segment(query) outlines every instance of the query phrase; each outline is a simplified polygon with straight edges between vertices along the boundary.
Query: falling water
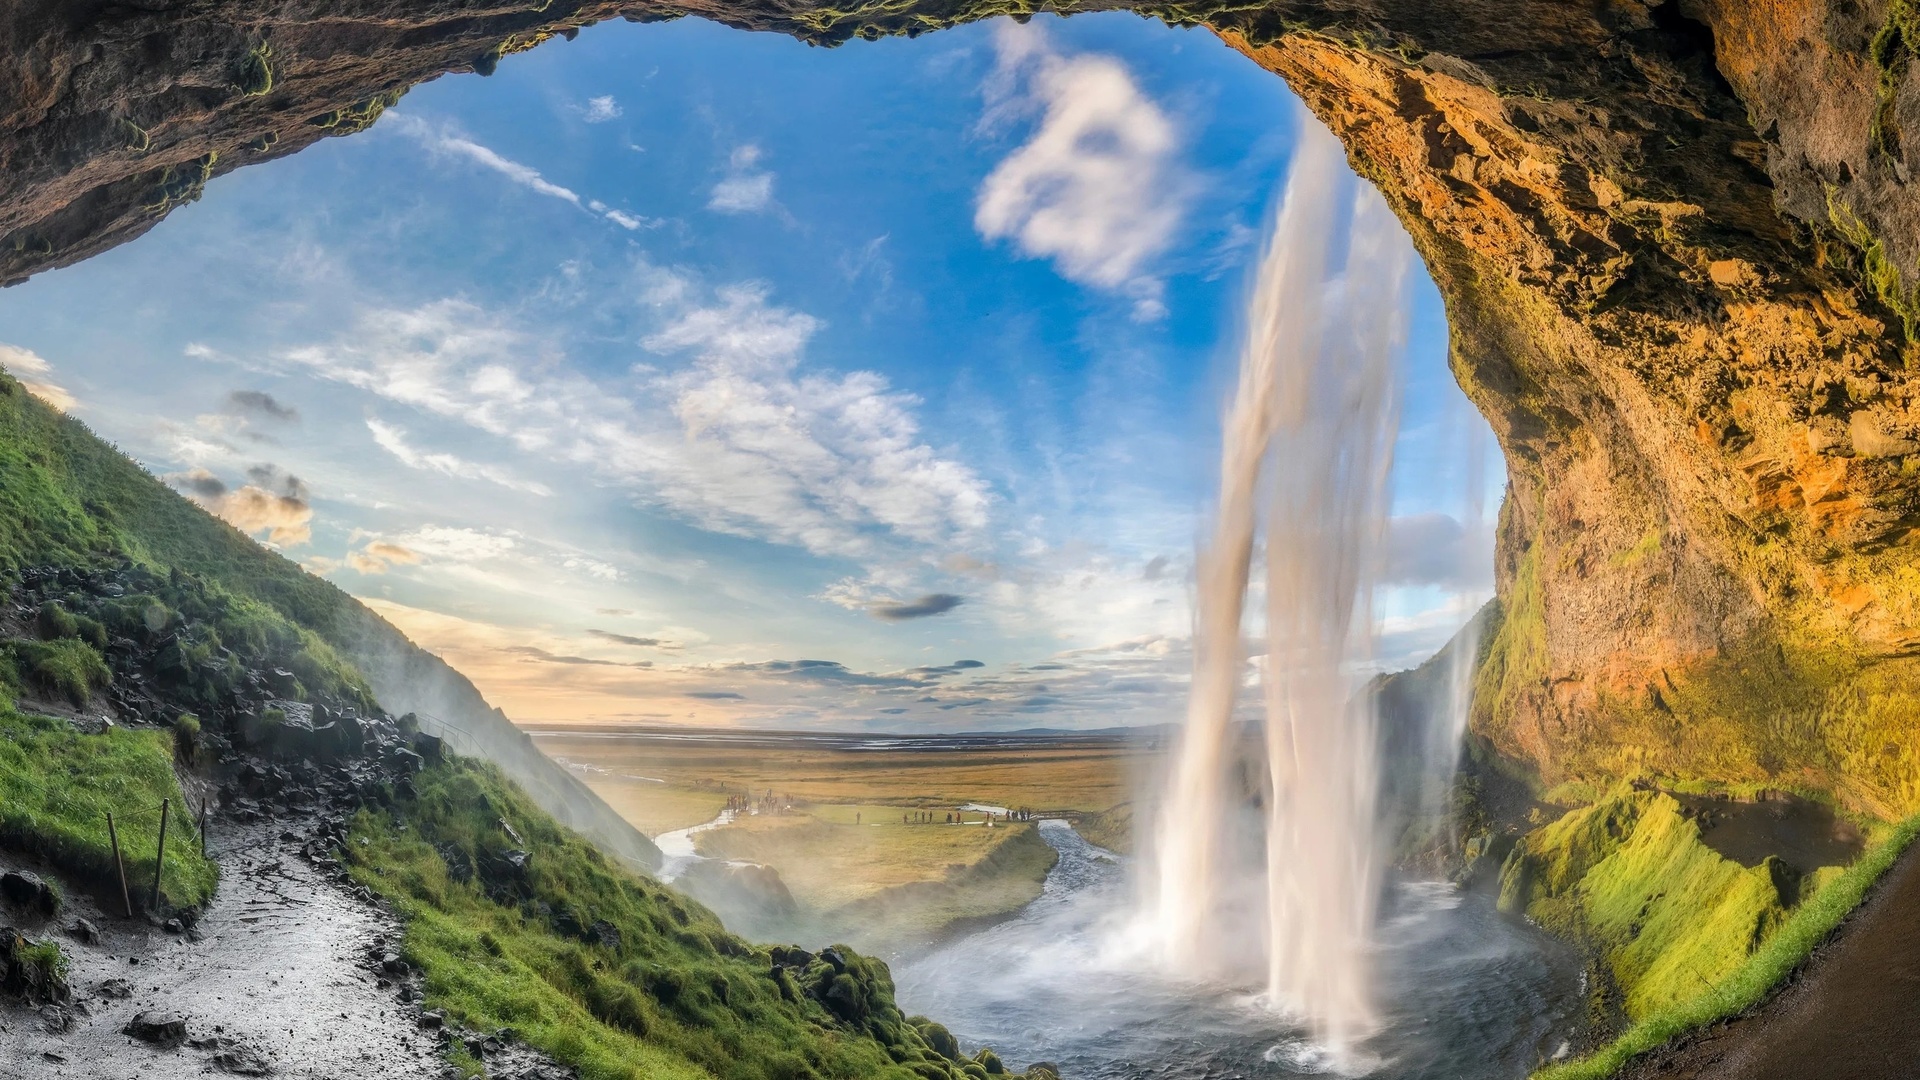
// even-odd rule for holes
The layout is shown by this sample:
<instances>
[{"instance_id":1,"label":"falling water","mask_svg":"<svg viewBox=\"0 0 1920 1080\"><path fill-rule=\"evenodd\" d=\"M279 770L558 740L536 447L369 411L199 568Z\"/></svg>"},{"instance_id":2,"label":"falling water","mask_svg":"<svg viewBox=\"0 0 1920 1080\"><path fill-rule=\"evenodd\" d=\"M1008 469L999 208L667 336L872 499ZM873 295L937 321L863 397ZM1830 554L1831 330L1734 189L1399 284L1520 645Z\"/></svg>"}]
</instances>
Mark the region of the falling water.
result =
<instances>
[{"instance_id":1,"label":"falling water","mask_svg":"<svg viewBox=\"0 0 1920 1080\"><path fill-rule=\"evenodd\" d=\"M1264 952L1264 982L1272 1005L1302 1017L1335 1050L1350 1048L1375 1026L1369 955L1380 885L1375 722L1368 695L1355 693L1373 643L1371 591L1387 508L1386 482L1397 415L1397 355L1403 335L1401 287L1410 255L1404 236L1376 192L1361 189L1345 168L1336 140L1308 119L1253 293L1236 394L1224 422L1218 521L1198 563L1194 676L1188 713L1153 837L1147 926L1167 965L1199 977L1244 978L1250 953ZM1266 593L1264 859L1250 859L1235 841L1236 807L1246 802L1231 774L1246 666L1241 633L1257 537L1264 519Z\"/></svg>"}]
</instances>

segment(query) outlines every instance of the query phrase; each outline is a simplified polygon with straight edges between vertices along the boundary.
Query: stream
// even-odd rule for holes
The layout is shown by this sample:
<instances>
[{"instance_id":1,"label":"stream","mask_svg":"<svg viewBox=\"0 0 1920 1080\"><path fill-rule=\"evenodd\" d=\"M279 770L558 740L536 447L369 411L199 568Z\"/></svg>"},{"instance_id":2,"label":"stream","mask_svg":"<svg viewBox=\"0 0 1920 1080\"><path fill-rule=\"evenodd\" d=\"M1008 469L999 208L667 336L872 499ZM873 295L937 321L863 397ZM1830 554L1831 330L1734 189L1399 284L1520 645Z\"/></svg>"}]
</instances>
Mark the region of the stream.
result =
<instances>
[{"instance_id":1,"label":"stream","mask_svg":"<svg viewBox=\"0 0 1920 1080\"><path fill-rule=\"evenodd\" d=\"M1132 899L1125 859L1085 842L1066 822L1041 821L1040 834L1061 855L1039 898L1009 921L892 963L900 1005L908 1013L939 1017L969 1049L989 1045L1013 1068L1052 1061L1066 1080L1226 1080L1337 1074L1331 1057L1245 989L1170 980L1117 952ZM1369 1062L1343 1071L1389 1080L1500 1080L1520 1078L1558 1051L1584 1007L1579 964L1569 949L1524 924L1498 914L1491 899L1432 882L1400 882L1385 900L1377 957L1383 1026L1362 1048Z\"/></svg>"}]
</instances>

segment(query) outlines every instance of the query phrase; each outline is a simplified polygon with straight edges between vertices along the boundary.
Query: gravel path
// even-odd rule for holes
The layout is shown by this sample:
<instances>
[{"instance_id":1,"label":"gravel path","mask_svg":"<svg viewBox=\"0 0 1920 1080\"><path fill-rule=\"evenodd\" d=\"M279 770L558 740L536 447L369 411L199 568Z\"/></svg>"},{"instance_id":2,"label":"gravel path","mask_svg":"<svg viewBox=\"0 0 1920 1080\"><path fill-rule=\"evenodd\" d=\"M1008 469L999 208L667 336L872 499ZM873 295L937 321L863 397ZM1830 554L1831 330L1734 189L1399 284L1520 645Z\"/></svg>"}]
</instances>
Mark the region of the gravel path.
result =
<instances>
[{"instance_id":1,"label":"gravel path","mask_svg":"<svg viewBox=\"0 0 1920 1080\"><path fill-rule=\"evenodd\" d=\"M71 958L74 1001L65 1011L0 1008L0 1079L83 1078L87 1080L155 1080L225 1074L256 1075L263 1065L272 1076L315 1080L440 1078L447 1070L435 1033L421 1029L418 1007L401 1000L405 989L378 973L380 952L399 937L392 917L301 857L297 837L284 821L216 827L212 845L224 874L216 898L194 929L185 935L102 915L92 900L69 892L69 908L54 924L36 925L9 913L33 937L57 936ZM187 1043L162 1049L122 1034L131 1019L146 1011L172 1014L185 1022ZM102 931L98 943L85 945L63 931L77 916L88 918Z\"/></svg>"}]
</instances>

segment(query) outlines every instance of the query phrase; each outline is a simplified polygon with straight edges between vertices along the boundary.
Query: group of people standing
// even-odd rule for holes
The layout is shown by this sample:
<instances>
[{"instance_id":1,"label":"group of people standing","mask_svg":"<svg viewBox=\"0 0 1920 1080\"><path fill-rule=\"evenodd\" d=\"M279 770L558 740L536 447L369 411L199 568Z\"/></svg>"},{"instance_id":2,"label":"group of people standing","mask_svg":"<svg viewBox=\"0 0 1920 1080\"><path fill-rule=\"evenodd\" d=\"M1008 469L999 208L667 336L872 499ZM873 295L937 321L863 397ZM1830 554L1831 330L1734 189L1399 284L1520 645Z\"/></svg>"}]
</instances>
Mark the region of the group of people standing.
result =
<instances>
[{"instance_id":1,"label":"group of people standing","mask_svg":"<svg viewBox=\"0 0 1920 1080\"><path fill-rule=\"evenodd\" d=\"M743 813L770 814L782 811L788 805L788 800L776 797L770 788L762 797L749 794L728 795L726 809L738 814Z\"/></svg>"},{"instance_id":2,"label":"group of people standing","mask_svg":"<svg viewBox=\"0 0 1920 1080\"><path fill-rule=\"evenodd\" d=\"M945 811L943 821L936 821L936 811L927 810L903 811L902 824L970 824L967 811ZM997 813L986 811L975 811L981 815L981 823L991 826L996 821L1028 821L1033 819L1034 812L1027 809L1015 809Z\"/></svg>"}]
</instances>

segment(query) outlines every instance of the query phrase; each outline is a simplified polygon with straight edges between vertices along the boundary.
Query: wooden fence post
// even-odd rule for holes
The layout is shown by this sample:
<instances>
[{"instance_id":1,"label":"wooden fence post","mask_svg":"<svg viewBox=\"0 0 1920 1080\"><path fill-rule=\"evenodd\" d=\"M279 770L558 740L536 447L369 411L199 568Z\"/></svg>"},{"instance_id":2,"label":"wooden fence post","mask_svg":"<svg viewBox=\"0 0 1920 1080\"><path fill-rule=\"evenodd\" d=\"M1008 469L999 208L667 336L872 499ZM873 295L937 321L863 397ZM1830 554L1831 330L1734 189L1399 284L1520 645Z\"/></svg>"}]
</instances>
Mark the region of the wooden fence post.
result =
<instances>
[{"instance_id":1,"label":"wooden fence post","mask_svg":"<svg viewBox=\"0 0 1920 1080\"><path fill-rule=\"evenodd\" d=\"M207 820L208 800L202 797L198 822L200 842L203 856L207 854Z\"/></svg>"},{"instance_id":2,"label":"wooden fence post","mask_svg":"<svg viewBox=\"0 0 1920 1080\"><path fill-rule=\"evenodd\" d=\"M165 843L169 817L170 799L163 799L161 810L158 847L156 859L155 880L152 893L151 910L157 914L161 909L161 887L165 856Z\"/></svg>"},{"instance_id":3,"label":"wooden fence post","mask_svg":"<svg viewBox=\"0 0 1920 1080\"><path fill-rule=\"evenodd\" d=\"M106 815L110 839L127 917L131 918L133 915L120 846L117 839L117 833L112 813L108 811Z\"/></svg>"}]
</instances>

